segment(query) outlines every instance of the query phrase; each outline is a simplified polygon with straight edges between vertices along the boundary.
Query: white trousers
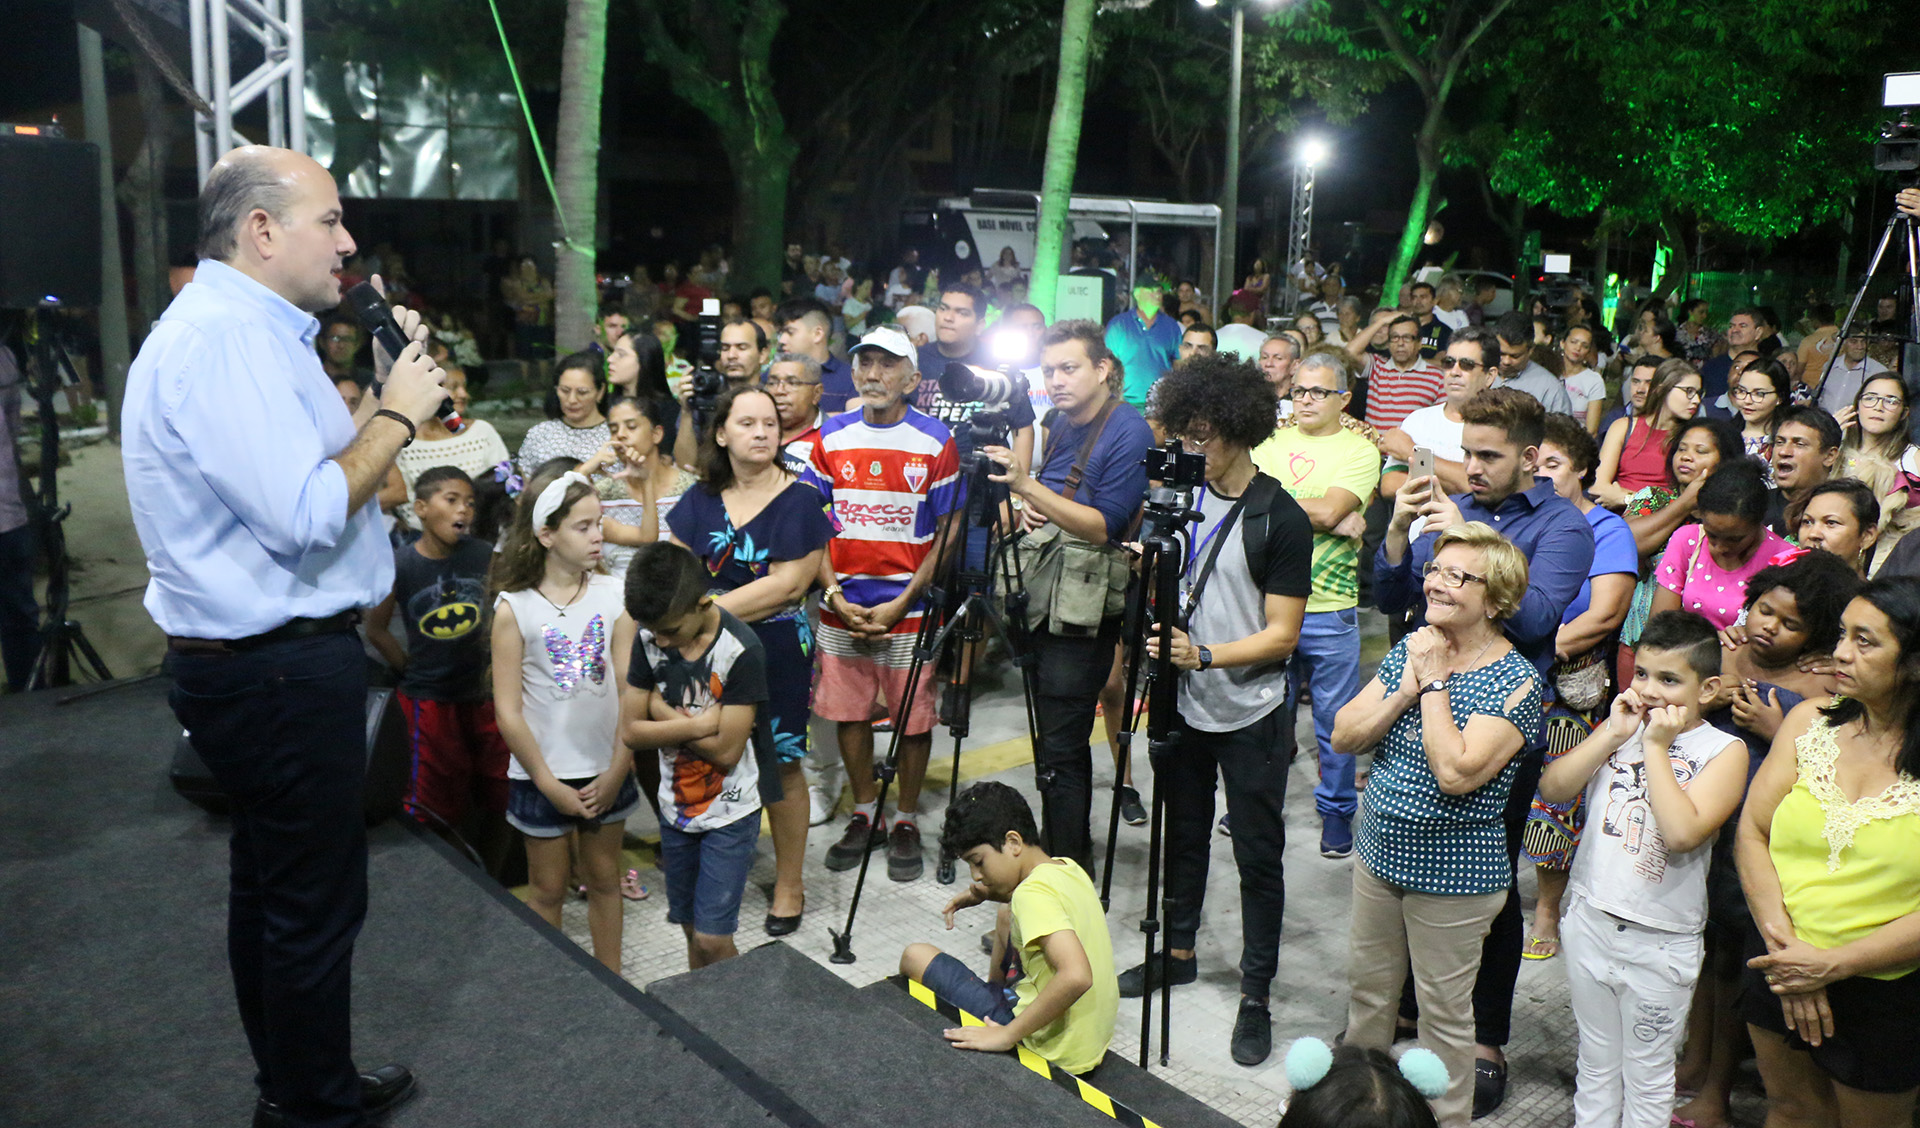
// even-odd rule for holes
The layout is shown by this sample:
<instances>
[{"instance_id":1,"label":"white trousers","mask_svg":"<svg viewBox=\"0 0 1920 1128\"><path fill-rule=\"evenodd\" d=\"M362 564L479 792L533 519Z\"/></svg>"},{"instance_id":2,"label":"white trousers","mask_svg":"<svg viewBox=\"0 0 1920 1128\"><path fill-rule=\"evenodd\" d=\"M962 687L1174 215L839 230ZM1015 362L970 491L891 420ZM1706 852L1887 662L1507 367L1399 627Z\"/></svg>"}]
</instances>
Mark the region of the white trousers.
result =
<instances>
[{"instance_id":1,"label":"white trousers","mask_svg":"<svg viewBox=\"0 0 1920 1128\"><path fill-rule=\"evenodd\" d=\"M1689 1006L1704 954L1702 937L1650 928L1611 916L1570 891L1561 924L1561 939L1579 1040L1574 1128L1667 1128L1673 1107L1676 1059L1684 1037Z\"/></svg>"}]
</instances>

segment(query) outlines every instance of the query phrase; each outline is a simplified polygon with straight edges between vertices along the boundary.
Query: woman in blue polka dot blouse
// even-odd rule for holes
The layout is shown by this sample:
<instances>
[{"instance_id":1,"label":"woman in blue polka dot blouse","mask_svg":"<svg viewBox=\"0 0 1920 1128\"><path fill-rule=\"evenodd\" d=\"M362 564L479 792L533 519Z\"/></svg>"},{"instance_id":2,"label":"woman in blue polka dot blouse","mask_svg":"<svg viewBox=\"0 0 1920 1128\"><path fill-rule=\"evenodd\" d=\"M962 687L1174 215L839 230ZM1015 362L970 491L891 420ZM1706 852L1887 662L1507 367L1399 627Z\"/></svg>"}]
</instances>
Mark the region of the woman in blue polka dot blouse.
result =
<instances>
[{"instance_id":1,"label":"woman in blue polka dot blouse","mask_svg":"<svg viewBox=\"0 0 1920 1128\"><path fill-rule=\"evenodd\" d=\"M1511 878L1502 819L1521 750L1538 740L1543 715L1539 675L1503 636L1501 623L1517 609L1528 585L1526 557L1486 523L1454 525L1439 536L1424 583L1427 625L1391 649L1375 677L1337 716L1332 744L1339 754L1376 753L1355 828L1356 853L1349 963L1351 997L1346 1041L1363 1047L1389 1048L1404 979L1411 964L1420 1014L1417 1036L1446 1064L1451 1083L1434 1107L1442 1128L1468 1128L1473 1085L1473 988L1485 935L1506 899Z\"/></svg>"}]
</instances>

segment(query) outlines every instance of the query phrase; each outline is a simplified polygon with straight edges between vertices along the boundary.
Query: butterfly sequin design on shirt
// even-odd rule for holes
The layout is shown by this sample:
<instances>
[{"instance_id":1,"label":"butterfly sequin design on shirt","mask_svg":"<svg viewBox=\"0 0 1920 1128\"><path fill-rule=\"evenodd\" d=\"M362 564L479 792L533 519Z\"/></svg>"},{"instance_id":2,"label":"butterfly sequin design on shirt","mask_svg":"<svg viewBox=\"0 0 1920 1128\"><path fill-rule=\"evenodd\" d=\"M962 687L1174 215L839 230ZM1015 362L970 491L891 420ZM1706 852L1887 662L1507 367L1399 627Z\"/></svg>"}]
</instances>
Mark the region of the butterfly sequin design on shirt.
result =
<instances>
[{"instance_id":1,"label":"butterfly sequin design on shirt","mask_svg":"<svg viewBox=\"0 0 1920 1128\"><path fill-rule=\"evenodd\" d=\"M553 680L562 693L571 693L584 679L597 685L605 682L606 672L605 640L606 630L604 618L596 613L587 624L579 641L575 643L562 631L549 624L542 627L545 647L550 661Z\"/></svg>"}]
</instances>

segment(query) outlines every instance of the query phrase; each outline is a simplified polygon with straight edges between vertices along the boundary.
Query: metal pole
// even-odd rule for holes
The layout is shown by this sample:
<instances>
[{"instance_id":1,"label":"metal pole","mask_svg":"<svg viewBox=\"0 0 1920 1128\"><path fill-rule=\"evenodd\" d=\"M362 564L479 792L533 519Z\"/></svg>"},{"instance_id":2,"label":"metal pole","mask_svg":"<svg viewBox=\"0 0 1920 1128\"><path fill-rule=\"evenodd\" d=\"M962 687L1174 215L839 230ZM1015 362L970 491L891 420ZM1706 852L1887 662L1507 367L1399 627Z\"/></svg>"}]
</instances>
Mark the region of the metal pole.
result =
<instances>
[{"instance_id":1,"label":"metal pole","mask_svg":"<svg viewBox=\"0 0 1920 1128\"><path fill-rule=\"evenodd\" d=\"M1216 250L1230 279L1237 268L1238 204L1240 169L1242 67L1244 20L1244 0L1232 6L1229 88L1226 126L1225 179L1221 199L1223 215L1224 245ZM1224 297L1216 292L1212 300L1218 304Z\"/></svg>"},{"instance_id":2,"label":"metal pole","mask_svg":"<svg viewBox=\"0 0 1920 1128\"><path fill-rule=\"evenodd\" d=\"M207 0L189 0L190 39L194 90L204 101L212 96L208 52ZM209 131L214 123L195 111L193 125L198 183L203 186L209 174L213 162L212 141Z\"/></svg>"},{"instance_id":3,"label":"metal pole","mask_svg":"<svg viewBox=\"0 0 1920 1128\"><path fill-rule=\"evenodd\" d=\"M216 162L233 148L231 63L227 5L225 0L211 0L208 24L209 35L208 52L210 57L213 87L211 105L215 112L213 147Z\"/></svg>"},{"instance_id":4,"label":"metal pole","mask_svg":"<svg viewBox=\"0 0 1920 1128\"><path fill-rule=\"evenodd\" d=\"M281 5L278 0L265 0L265 17L262 21L263 44L266 60L262 68L263 73L272 74L277 66L283 66L285 55L285 28L279 21ZM285 148L287 143L286 130L287 110L281 78L277 75L267 80L269 132L268 143L274 147Z\"/></svg>"},{"instance_id":5,"label":"metal pole","mask_svg":"<svg viewBox=\"0 0 1920 1128\"><path fill-rule=\"evenodd\" d=\"M97 31L83 23L77 26L87 139L97 145L100 168L101 279L102 289L99 322L103 367L102 378L107 399L109 435L117 439L125 376L130 362L130 344L114 179L109 110L104 75L102 38Z\"/></svg>"},{"instance_id":6,"label":"metal pole","mask_svg":"<svg viewBox=\"0 0 1920 1128\"><path fill-rule=\"evenodd\" d=\"M290 148L303 153L307 153L304 76L305 65L304 42L304 0L284 0L284 14L286 29L285 45L288 51L289 65L286 81L287 85L288 142Z\"/></svg>"}]
</instances>

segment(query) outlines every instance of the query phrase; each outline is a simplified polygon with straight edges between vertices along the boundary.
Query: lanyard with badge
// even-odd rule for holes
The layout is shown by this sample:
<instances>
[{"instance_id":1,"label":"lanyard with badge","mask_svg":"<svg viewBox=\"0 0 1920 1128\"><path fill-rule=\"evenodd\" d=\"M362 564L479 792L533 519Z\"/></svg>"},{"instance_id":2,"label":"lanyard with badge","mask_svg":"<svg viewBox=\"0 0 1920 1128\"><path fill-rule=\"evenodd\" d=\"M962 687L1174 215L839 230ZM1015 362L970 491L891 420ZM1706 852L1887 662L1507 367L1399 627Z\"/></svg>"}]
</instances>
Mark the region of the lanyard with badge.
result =
<instances>
[{"instance_id":1,"label":"lanyard with badge","mask_svg":"<svg viewBox=\"0 0 1920 1128\"><path fill-rule=\"evenodd\" d=\"M1185 570L1190 570L1194 559L1206 552L1198 575L1187 578L1181 618L1182 624L1190 624L1206 583L1213 571L1219 554L1227 539L1226 535L1237 521L1246 503L1244 491L1219 523L1197 543L1192 545L1188 553Z\"/></svg>"}]
</instances>

